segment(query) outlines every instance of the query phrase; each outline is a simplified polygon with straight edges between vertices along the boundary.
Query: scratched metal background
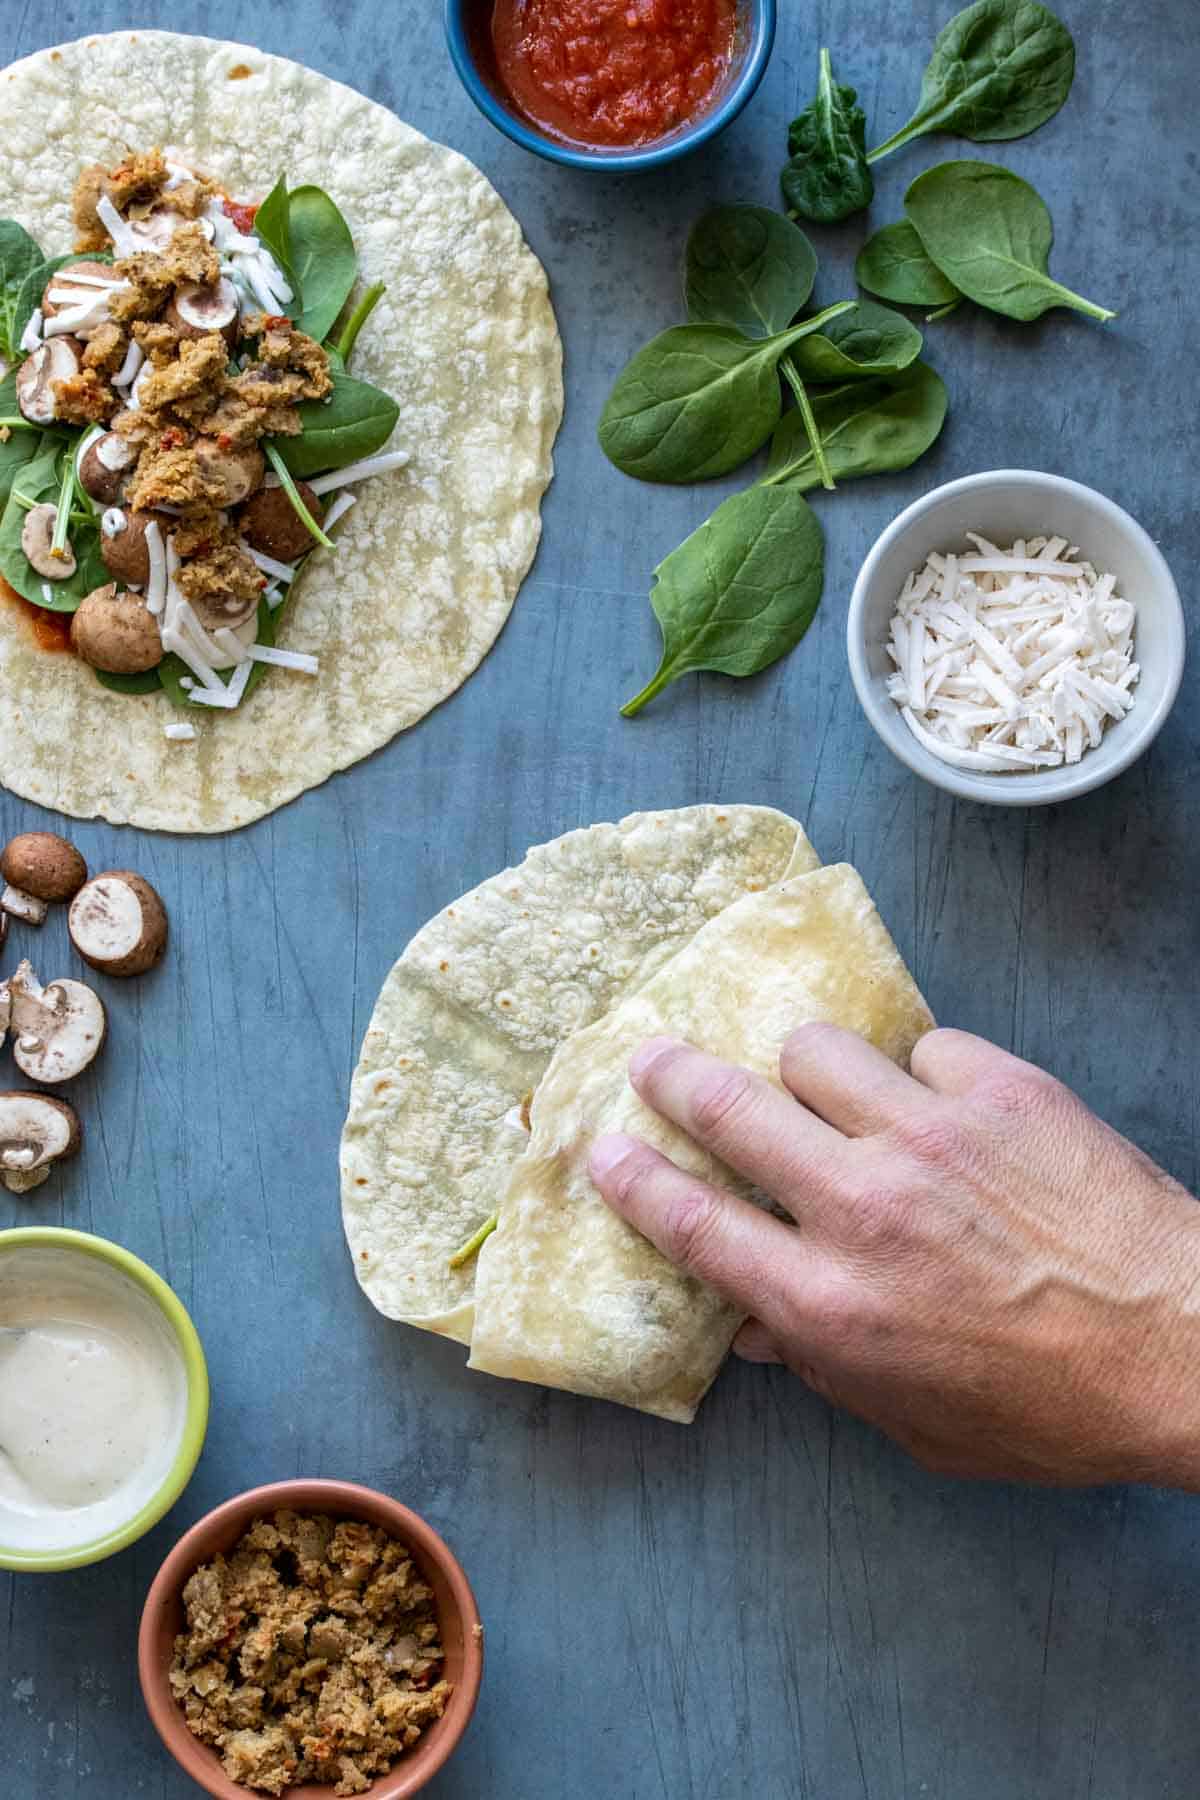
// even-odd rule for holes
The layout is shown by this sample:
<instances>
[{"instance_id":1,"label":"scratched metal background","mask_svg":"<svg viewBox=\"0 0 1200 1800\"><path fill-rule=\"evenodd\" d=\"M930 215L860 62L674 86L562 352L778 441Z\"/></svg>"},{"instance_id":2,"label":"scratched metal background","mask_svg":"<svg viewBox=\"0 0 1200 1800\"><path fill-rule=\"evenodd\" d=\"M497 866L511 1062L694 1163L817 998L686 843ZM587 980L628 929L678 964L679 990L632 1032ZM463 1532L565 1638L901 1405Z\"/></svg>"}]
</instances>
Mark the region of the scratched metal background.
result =
<instances>
[{"instance_id":1,"label":"scratched metal background","mask_svg":"<svg viewBox=\"0 0 1200 1800\"><path fill-rule=\"evenodd\" d=\"M158 1747L135 1685L134 1630L150 1575L177 1533L215 1502L258 1481L306 1472L381 1485L429 1515L462 1554L488 1622L488 1666L476 1723L431 1793L444 1800L1184 1800L1200 1781L1200 1512L1192 1500L1139 1490L1060 1494L934 1481L776 1370L729 1368L691 1430L465 1372L460 1349L379 1319L356 1290L337 1219L336 1147L349 1074L380 980L409 935L432 911L539 840L596 819L705 799L769 801L799 814L824 856L858 864L938 1014L1049 1065L1188 1184L1197 1183L1197 671L1151 757L1102 794L1059 811L1008 814L951 803L889 761L858 714L841 642L847 592L864 549L897 509L938 480L1003 463L1051 468L1100 486L1146 523L1190 592L1195 561L1194 374L1186 337L1199 273L1195 107L1200 81L1200 16L1193 0L1064 0L1081 56L1069 107L1030 141L983 150L1032 178L1053 205L1057 274L1121 310L1107 330L1062 313L1025 328L972 312L933 329L929 351L951 387L953 414L936 452L906 476L853 485L816 503L829 537L829 582L818 624L787 662L751 683L689 677L634 724L616 714L656 664L648 574L719 496L632 485L605 465L592 435L607 384L632 348L678 316L678 256L688 224L712 198L772 200L787 116L811 89L819 43L863 92L875 141L906 116L946 0L790 1L761 94L725 138L664 175L628 181L551 169L492 133L457 87L432 0L88 5L3 2L3 41L13 55L87 31L155 24L242 36L352 82L484 166L549 268L566 347L568 408L539 560L496 651L460 694L389 749L249 831L215 842L72 828L92 865L136 864L164 891L174 943L160 974L112 992L113 1043L79 1096L89 1132L85 1155L61 1184L0 1204L0 1222L56 1221L114 1236L164 1272L192 1311L210 1357L214 1406L205 1457L175 1511L139 1546L97 1569L0 1585L0 1787L6 1800L178 1800L195 1791ZM881 167L876 222L896 215L907 180L957 146L927 142ZM817 234L825 300L845 292L861 226ZM60 918L34 946L46 978L71 969ZM0 795L2 835L54 819Z\"/></svg>"}]
</instances>

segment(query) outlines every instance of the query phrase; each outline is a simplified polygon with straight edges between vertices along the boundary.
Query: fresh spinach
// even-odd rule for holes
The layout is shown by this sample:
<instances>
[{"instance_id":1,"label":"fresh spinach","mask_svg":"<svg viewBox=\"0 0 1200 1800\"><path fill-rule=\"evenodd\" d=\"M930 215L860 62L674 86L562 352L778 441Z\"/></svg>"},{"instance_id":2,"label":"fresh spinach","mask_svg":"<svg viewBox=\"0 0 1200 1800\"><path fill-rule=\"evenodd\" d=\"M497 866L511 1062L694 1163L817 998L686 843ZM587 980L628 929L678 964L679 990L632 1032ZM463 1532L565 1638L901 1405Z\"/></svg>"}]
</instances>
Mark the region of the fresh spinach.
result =
<instances>
[{"instance_id":1,"label":"fresh spinach","mask_svg":"<svg viewBox=\"0 0 1200 1800\"><path fill-rule=\"evenodd\" d=\"M866 157L865 116L853 88L835 83L828 49L820 49L818 91L812 103L791 122L788 140L789 158L781 174L781 190L789 212L816 222L834 224L868 207L874 194L874 182Z\"/></svg>"},{"instance_id":2,"label":"fresh spinach","mask_svg":"<svg viewBox=\"0 0 1200 1800\"><path fill-rule=\"evenodd\" d=\"M293 290L293 299L288 308L289 316L296 317L301 309L301 294L293 263L288 193L285 177L281 176L255 212L254 231L273 257Z\"/></svg>"},{"instance_id":3,"label":"fresh spinach","mask_svg":"<svg viewBox=\"0 0 1200 1800\"><path fill-rule=\"evenodd\" d=\"M977 160L943 162L913 181L905 197L905 210L930 257L949 281L975 302L1014 319L1029 321L1058 306L1071 308L1103 322L1116 315L1055 282L1046 271L1054 233L1048 209L1032 186L1005 168Z\"/></svg>"},{"instance_id":4,"label":"fresh spinach","mask_svg":"<svg viewBox=\"0 0 1200 1800\"><path fill-rule=\"evenodd\" d=\"M339 468L374 454L386 444L399 418L399 406L390 396L368 383L347 376L333 368L333 392L327 400L302 403L298 409L302 422L302 435L271 439L292 476L298 479Z\"/></svg>"},{"instance_id":5,"label":"fresh spinach","mask_svg":"<svg viewBox=\"0 0 1200 1800\"><path fill-rule=\"evenodd\" d=\"M358 270L358 259L350 229L334 201L321 189L310 184L294 189L288 197L288 220L293 272L303 307L295 320L299 328L320 343L328 335L353 290Z\"/></svg>"},{"instance_id":6,"label":"fresh spinach","mask_svg":"<svg viewBox=\"0 0 1200 1800\"><path fill-rule=\"evenodd\" d=\"M901 371L919 357L923 340L920 332L906 317L872 301L863 301L819 331L805 338L792 352L792 358L802 377L815 382L839 382Z\"/></svg>"},{"instance_id":7,"label":"fresh spinach","mask_svg":"<svg viewBox=\"0 0 1200 1800\"><path fill-rule=\"evenodd\" d=\"M874 233L860 251L855 263L855 277L861 287L884 300L905 305L945 308L963 299L960 291L931 260L912 222L905 219L882 227Z\"/></svg>"},{"instance_id":8,"label":"fresh spinach","mask_svg":"<svg viewBox=\"0 0 1200 1800\"><path fill-rule=\"evenodd\" d=\"M759 485L733 496L658 566L650 598L664 637L660 666L650 683L620 710L629 718L684 672L703 669L744 677L758 672L793 648L806 631L819 605L823 583L823 538L818 520L796 490Z\"/></svg>"},{"instance_id":9,"label":"fresh spinach","mask_svg":"<svg viewBox=\"0 0 1200 1800\"><path fill-rule=\"evenodd\" d=\"M690 325L667 330L638 352L618 378L600 419L599 440L606 455L622 471L650 481L685 483L727 473L748 459L768 439L779 420L782 400L777 367L785 352L853 307L854 302L844 302L768 338L750 339L726 327Z\"/></svg>"},{"instance_id":10,"label":"fresh spinach","mask_svg":"<svg viewBox=\"0 0 1200 1800\"><path fill-rule=\"evenodd\" d=\"M128 695L158 694L162 690L157 666L156 668L133 674L117 674L97 669L93 671L98 682L103 686L121 694Z\"/></svg>"},{"instance_id":11,"label":"fresh spinach","mask_svg":"<svg viewBox=\"0 0 1200 1800\"><path fill-rule=\"evenodd\" d=\"M41 434L37 431L10 427L8 439L0 444L0 506L6 503L16 474L37 457L41 449ZM17 416L19 411L16 394L16 371L12 370L0 383L0 417Z\"/></svg>"},{"instance_id":12,"label":"fresh spinach","mask_svg":"<svg viewBox=\"0 0 1200 1800\"><path fill-rule=\"evenodd\" d=\"M98 524L93 518L73 525L69 536L77 564L73 576L49 584L32 569L21 547L21 535L27 508L20 503L21 499L36 504L58 502L63 480L63 455L74 455L74 444L64 451L55 446L42 451L15 474L0 521L0 573L19 594L32 603L51 611L73 613L87 594L111 579L101 557ZM47 600L42 586L48 585L52 598Z\"/></svg>"},{"instance_id":13,"label":"fresh spinach","mask_svg":"<svg viewBox=\"0 0 1200 1800\"><path fill-rule=\"evenodd\" d=\"M851 479L908 468L933 444L943 427L947 406L947 390L937 373L919 361L900 373L813 392L813 407L824 451L837 479ZM817 487L820 478L800 420L793 411L784 415L773 437L764 487L785 486L803 492Z\"/></svg>"},{"instance_id":14,"label":"fresh spinach","mask_svg":"<svg viewBox=\"0 0 1200 1800\"><path fill-rule=\"evenodd\" d=\"M19 342L30 312L21 315L21 296L31 275L45 267L45 259L41 250L29 234L13 219L0 220L0 354L9 359L20 355Z\"/></svg>"},{"instance_id":15,"label":"fresh spinach","mask_svg":"<svg viewBox=\"0 0 1200 1800\"><path fill-rule=\"evenodd\" d=\"M689 235L685 255L685 300L689 321L726 327L753 339L768 337L786 329L811 297L818 260L806 234L779 213L763 207L742 204L716 207L703 215Z\"/></svg>"},{"instance_id":16,"label":"fresh spinach","mask_svg":"<svg viewBox=\"0 0 1200 1800\"><path fill-rule=\"evenodd\" d=\"M1038 0L979 0L951 19L936 38L915 113L908 123L868 154L870 164L916 137L931 132L951 132L981 142L1009 140L1029 134L1053 116L1067 100L1074 74L1075 50L1070 31Z\"/></svg>"}]
</instances>

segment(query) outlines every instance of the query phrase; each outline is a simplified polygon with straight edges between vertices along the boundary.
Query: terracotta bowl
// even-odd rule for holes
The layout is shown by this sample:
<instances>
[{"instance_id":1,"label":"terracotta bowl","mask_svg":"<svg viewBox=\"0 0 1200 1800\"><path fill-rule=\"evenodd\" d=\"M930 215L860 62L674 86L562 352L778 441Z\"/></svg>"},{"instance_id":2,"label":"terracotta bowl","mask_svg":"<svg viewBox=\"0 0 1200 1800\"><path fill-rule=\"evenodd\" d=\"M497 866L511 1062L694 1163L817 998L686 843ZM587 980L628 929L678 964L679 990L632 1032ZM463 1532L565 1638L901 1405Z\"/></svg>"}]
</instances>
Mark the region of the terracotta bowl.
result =
<instances>
[{"instance_id":1,"label":"terracotta bowl","mask_svg":"<svg viewBox=\"0 0 1200 1800\"><path fill-rule=\"evenodd\" d=\"M474 1596L462 1568L442 1538L416 1513L382 1493L350 1483L324 1480L293 1480L266 1485L236 1496L205 1516L184 1535L165 1559L147 1595L139 1633L139 1673L146 1706L163 1742L187 1774L217 1800L252 1800L253 1791L228 1779L214 1750L193 1737L171 1692L168 1677L175 1635L183 1628L182 1588L195 1569L218 1552L228 1553L254 1520L282 1508L349 1518L383 1528L404 1544L434 1593L445 1653L444 1673L455 1689L445 1712L391 1768L372 1783L364 1800L407 1800L426 1786L454 1752L472 1716L481 1682L483 1661L482 1629ZM287 1789L287 1800L332 1800L331 1784L308 1783Z\"/></svg>"}]
</instances>

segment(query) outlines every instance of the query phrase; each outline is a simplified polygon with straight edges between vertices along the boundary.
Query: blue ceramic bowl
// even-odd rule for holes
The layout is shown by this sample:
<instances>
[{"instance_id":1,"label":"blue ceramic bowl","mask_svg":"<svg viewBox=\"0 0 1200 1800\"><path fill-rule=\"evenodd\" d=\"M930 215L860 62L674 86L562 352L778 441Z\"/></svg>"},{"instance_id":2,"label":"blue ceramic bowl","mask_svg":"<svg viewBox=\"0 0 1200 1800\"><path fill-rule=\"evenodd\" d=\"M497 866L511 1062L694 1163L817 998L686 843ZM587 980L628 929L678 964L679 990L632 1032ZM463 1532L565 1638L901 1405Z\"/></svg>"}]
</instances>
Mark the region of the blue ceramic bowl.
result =
<instances>
[{"instance_id":1,"label":"blue ceramic bowl","mask_svg":"<svg viewBox=\"0 0 1200 1800\"><path fill-rule=\"evenodd\" d=\"M739 114L759 86L769 59L776 30L776 0L738 0L737 34L732 65L708 110L654 143L630 149L580 146L550 136L520 114L498 77L492 56L489 0L445 0L445 25L447 42L456 71L472 100L493 125L522 147L549 160L574 167L616 171L650 170L681 158L714 136Z\"/></svg>"}]
</instances>

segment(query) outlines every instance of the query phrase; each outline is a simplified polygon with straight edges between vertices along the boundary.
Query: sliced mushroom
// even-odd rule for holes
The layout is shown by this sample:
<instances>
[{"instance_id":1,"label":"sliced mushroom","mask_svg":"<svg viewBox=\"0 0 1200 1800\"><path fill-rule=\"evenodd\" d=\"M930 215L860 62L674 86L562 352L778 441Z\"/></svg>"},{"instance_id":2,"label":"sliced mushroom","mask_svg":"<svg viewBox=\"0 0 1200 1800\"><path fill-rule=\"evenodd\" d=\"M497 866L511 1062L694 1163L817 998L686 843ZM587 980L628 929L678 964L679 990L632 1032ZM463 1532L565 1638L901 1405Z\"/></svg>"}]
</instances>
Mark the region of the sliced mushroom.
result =
<instances>
[{"instance_id":1,"label":"sliced mushroom","mask_svg":"<svg viewBox=\"0 0 1200 1800\"><path fill-rule=\"evenodd\" d=\"M48 580L60 580L70 578L76 571L76 559L69 542L65 543L60 551L55 551L52 542L57 520L57 506L48 502L35 505L26 513L21 532L21 549L27 560L36 572Z\"/></svg>"},{"instance_id":2,"label":"sliced mushroom","mask_svg":"<svg viewBox=\"0 0 1200 1800\"><path fill-rule=\"evenodd\" d=\"M0 1179L11 1192L24 1193L40 1185L48 1178L52 1164L75 1155L80 1147L81 1129L78 1117L70 1106L54 1097L30 1092L0 1092Z\"/></svg>"},{"instance_id":3,"label":"sliced mushroom","mask_svg":"<svg viewBox=\"0 0 1200 1800\"><path fill-rule=\"evenodd\" d=\"M126 220L128 231L136 242L136 249L160 252L167 248L176 230L188 222L183 215L168 206L153 207L144 217Z\"/></svg>"},{"instance_id":4,"label":"sliced mushroom","mask_svg":"<svg viewBox=\"0 0 1200 1800\"><path fill-rule=\"evenodd\" d=\"M128 870L111 870L93 877L76 895L68 914L68 931L74 946L84 961L109 976L128 977L145 973L161 959L167 945L168 917L159 893L141 876Z\"/></svg>"},{"instance_id":5,"label":"sliced mushroom","mask_svg":"<svg viewBox=\"0 0 1200 1800\"><path fill-rule=\"evenodd\" d=\"M81 365L80 349L70 337L54 337L41 345L20 365L15 378L17 402L22 415L33 424L50 425L57 416L57 403L53 382L70 380L79 374Z\"/></svg>"},{"instance_id":6,"label":"sliced mushroom","mask_svg":"<svg viewBox=\"0 0 1200 1800\"><path fill-rule=\"evenodd\" d=\"M230 350L237 344L239 333L239 303L237 291L229 280L222 276L215 284L187 283L179 287L163 315L165 322L173 326L186 338L197 338L215 333L223 335Z\"/></svg>"},{"instance_id":7,"label":"sliced mushroom","mask_svg":"<svg viewBox=\"0 0 1200 1800\"><path fill-rule=\"evenodd\" d=\"M263 484L265 465L262 453L254 445L223 450L213 438L200 437L194 447L196 461L205 479L211 484L213 505L222 508L234 507L244 501Z\"/></svg>"},{"instance_id":8,"label":"sliced mushroom","mask_svg":"<svg viewBox=\"0 0 1200 1800\"><path fill-rule=\"evenodd\" d=\"M8 883L0 893L0 910L22 920L26 923L39 926L45 921L47 910L46 903Z\"/></svg>"},{"instance_id":9,"label":"sliced mushroom","mask_svg":"<svg viewBox=\"0 0 1200 1800\"><path fill-rule=\"evenodd\" d=\"M107 1024L105 1010L99 996L82 982L63 978L42 987L27 959L2 986L8 991L14 1058L21 1071L33 1080L52 1086L75 1078L91 1064L103 1044Z\"/></svg>"},{"instance_id":10,"label":"sliced mushroom","mask_svg":"<svg viewBox=\"0 0 1200 1800\"><path fill-rule=\"evenodd\" d=\"M88 878L86 862L74 845L60 835L48 832L32 832L18 835L9 842L0 856L0 872L8 883L41 901L62 902L72 898Z\"/></svg>"},{"instance_id":11,"label":"sliced mushroom","mask_svg":"<svg viewBox=\"0 0 1200 1800\"><path fill-rule=\"evenodd\" d=\"M88 339L109 317L108 297L116 283L112 266L87 259L83 259L59 269L50 278L42 294L41 303L45 336L54 337L54 329L47 329L50 322L69 312L74 316L63 321L64 328L81 338ZM103 287L72 281L75 274L96 277L111 285ZM50 299L52 293L71 293L70 300Z\"/></svg>"},{"instance_id":12,"label":"sliced mushroom","mask_svg":"<svg viewBox=\"0 0 1200 1800\"><path fill-rule=\"evenodd\" d=\"M238 519L240 531L254 550L290 564L313 547L313 539L296 512L282 487L263 487L244 504ZM301 498L310 514L318 524L322 523L326 507L324 501L316 495L308 484L302 481L296 484Z\"/></svg>"},{"instance_id":13,"label":"sliced mushroom","mask_svg":"<svg viewBox=\"0 0 1200 1800\"><path fill-rule=\"evenodd\" d=\"M82 659L95 669L111 674L131 674L145 672L158 666L164 654L158 622L149 611L141 595L118 590L114 582L87 594L72 618L70 637L71 646Z\"/></svg>"},{"instance_id":14,"label":"sliced mushroom","mask_svg":"<svg viewBox=\"0 0 1200 1800\"><path fill-rule=\"evenodd\" d=\"M138 462L139 450L113 431L91 443L79 464L79 480L88 496L102 506L112 506L121 499L130 473Z\"/></svg>"}]
</instances>

